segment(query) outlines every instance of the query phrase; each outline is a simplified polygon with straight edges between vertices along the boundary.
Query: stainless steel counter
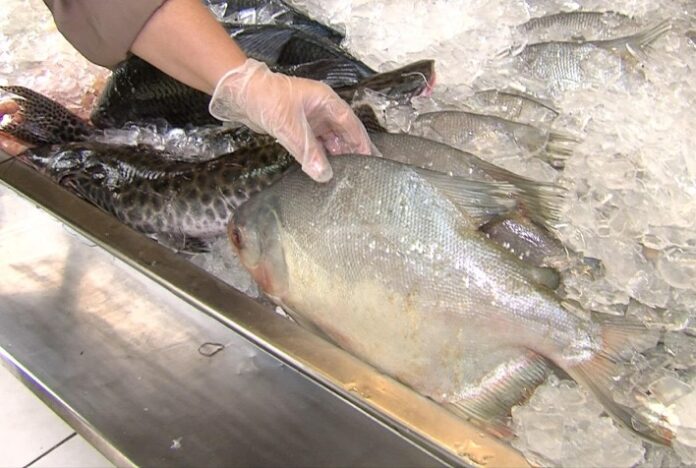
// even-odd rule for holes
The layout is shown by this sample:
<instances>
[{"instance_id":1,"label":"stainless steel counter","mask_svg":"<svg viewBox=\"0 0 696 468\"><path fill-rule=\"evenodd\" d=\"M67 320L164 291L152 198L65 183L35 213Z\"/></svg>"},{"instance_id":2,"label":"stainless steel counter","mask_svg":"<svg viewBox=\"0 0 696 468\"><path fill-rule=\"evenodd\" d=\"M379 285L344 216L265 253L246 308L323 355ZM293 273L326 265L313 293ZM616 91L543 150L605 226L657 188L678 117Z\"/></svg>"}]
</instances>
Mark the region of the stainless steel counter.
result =
<instances>
[{"instance_id":1,"label":"stainless steel counter","mask_svg":"<svg viewBox=\"0 0 696 468\"><path fill-rule=\"evenodd\" d=\"M0 164L0 232L0 357L34 391L117 465L216 466L220 465L389 466L426 466L468 464L521 467L527 463L514 451L327 342L265 308L220 281L14 161Z\"/></svg>"}]
</instances>

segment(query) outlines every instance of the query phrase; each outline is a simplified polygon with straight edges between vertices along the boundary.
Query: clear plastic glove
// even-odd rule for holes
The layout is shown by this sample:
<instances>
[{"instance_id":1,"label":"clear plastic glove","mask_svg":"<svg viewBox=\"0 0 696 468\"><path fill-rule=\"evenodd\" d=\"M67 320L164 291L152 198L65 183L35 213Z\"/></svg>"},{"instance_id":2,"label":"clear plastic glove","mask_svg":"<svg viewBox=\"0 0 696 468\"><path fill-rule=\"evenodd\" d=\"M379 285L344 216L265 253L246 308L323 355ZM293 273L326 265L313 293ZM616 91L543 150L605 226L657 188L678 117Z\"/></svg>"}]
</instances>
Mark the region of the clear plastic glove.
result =
<instances>
[{"instance_id":1,"label":"clear plastic glove","mask_svg":"<svg viewBox=\"0 0 696 468\"><path fill-rule=\"evenodd\" d=\"M370 141L363 126L348 104L341 100L331 88L320 82L271 72L266 65L253 59L248 59L244 64L227 72L218 82L209 107L210 113L219 120L240 122L255 131L267 133L275 137L294 157L302 166L303 171L318 182L325 182L331 179L333 173L325 152L324 147L332 154L350 153L370 154Z\"/></svg>"}]
</instances>

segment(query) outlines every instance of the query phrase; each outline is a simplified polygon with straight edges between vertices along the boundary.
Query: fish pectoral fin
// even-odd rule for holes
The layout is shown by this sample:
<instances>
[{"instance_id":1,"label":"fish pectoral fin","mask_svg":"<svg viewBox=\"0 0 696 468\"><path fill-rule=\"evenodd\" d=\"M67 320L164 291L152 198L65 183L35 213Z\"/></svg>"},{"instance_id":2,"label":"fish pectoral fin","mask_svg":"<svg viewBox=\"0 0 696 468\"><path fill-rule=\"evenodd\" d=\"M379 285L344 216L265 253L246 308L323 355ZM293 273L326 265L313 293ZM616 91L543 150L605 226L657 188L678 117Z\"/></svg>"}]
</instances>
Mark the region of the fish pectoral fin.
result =
<instances>
[{"instance_id":1,"label":"fish pectoral fin","mask_svg":"<svg viewBox=\"0 0 696 468\"><path fill-rule=\"evenodd\" d=\"M497 182L477 181L419 168L412 167L414 171L424 179L436 190L445 197L463 214L473 219L477 228L490 221L495 217L514 211L518 205L516 198L521 190L509 182Z\"/></svg>"},{"instance_id":2,"label":"fish pectoral fin","mask_svg":"<svg viewBox=\"0 0 696 468\"><path fill-rule=\"evenodd\" d=\"M545 381L552 371L552 365L547 359L530 351L522 351L522 354L504 362L490 371L479 382L457 395L460 399L446 403L447 407L455 413L475 422L496 435L507 438L513 436L508 424L512 407L522 403L527 400L538 386Z\"/></svg>"},{"instance_id":3,"label":"fish pectoral fin","mask_svg":"<svg viewBox=\"0 0 696 468\"><path fill-rule=\"evenodd\" d=\"M561 282L560 273L553 268L547 267L541 267L529 265L526 270L531 280L539 285L543 286L552 290L554 290L558 288Z\"/></svg>"},{"instance_id":4,"label":"fish pectoral fin","mask_svg":"<svg viewBox=\"0 0 696 468\"><path fill-rule=\"evenodd\" d=\"M196 237L184 236L183 234L165 233L158 233L154 236L157 242L179 253L189 253L193 254L198 253L205 253L210 251L210 242Z\"/></svg>"}]
</instances>

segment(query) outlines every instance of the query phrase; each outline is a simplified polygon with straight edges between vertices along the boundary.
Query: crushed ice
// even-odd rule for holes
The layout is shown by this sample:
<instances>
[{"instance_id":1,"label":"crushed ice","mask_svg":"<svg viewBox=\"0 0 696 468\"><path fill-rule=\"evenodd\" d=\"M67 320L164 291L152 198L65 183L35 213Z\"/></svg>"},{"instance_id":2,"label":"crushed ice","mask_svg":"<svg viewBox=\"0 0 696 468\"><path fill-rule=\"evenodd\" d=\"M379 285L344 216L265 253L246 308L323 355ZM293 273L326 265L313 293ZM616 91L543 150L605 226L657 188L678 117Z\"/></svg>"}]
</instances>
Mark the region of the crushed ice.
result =
<instances>
[{"instance_id":1,"label":"crushed ice","mask_svg":"<svg viewBox=\"0 0 696 468\"><path fill-rule=\"evenodd\" d=\"M647 404L671 416L678 428L673 450L642 443L610 420L594 400L573 382L553 380L539 388L528 404L514 409L515 445L535 463L563 466L676 466L696 463L696 225L696 160L691 152L696 148L695 16L696 4L688 0L554 0L514 0L507 2L432 0L295 0L290 2L316 19L346 33L345 47L368 64L382 71L423 58L436 59L438 85L432 98L416 98L413 108L398 108L383 104L381 110L390 131L407 131L416 113L451 108L496 114L510 109L492 107L476 98L476 92L493 88L532 94L552 102L559 116L530 118L538 126L573 134L579 140L563 171L556 171L537 158L500 155L489 156L490 160L518 173L542 180L555 180L570 190L558 234L565 244L584 255L602 260L606 273L598 278L570 272L564 276L564 294L589 309L643 321L649 327L665 331L659 347L637 358L617 385L615 399L630 405ZM671 19L673 28L651 46L646 59L628 63L633 71L626 79L627 63L608 51L594 50L583 59L583 68L592 79L578 83L563 83L551 88L515 71L513 59L500 55L520 38L518 26L533 17L580 9L618 12L634 17L639 24L652 24L661 19ZM88 116L95 87L107 72L85 61L58 33L41 1L6 0L0 4L0 83L20 84L47 94L84 116ZM105 135L125 144L144 143L184 155L202 147L200 135L185 130L131 127ZM255 298L260 293L223 238L208 253L194 256L192 261ZM219 17L227 15L222 2L211 0ZM239 20L253 22L261 19L241 16Z\"/></svg>"}]
</instances>

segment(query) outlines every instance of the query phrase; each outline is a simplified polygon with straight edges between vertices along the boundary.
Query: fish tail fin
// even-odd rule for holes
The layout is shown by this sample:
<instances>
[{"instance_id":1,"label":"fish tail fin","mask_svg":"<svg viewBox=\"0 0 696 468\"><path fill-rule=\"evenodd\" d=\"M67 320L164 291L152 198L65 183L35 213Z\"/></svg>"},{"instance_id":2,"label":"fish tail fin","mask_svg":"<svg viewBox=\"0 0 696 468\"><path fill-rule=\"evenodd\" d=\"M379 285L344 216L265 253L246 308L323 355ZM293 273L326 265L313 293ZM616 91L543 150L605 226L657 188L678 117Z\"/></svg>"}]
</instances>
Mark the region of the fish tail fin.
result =
<instances>
[{"instance_id":1,"label":"fish tail fin","mask_svg":"<svg viewBox=\"0 0 696 468\"><path fill-rule=\"evenodd\" d=\"M553 167L557 169L563 169L565 165L565 161L573 154L575 146L581 141L579 139L569 134L558 132L550 132L549 135L544 154L545 160Z\"/></svg>"},{"instance_id":2,"label":"fish tail fin","mask_svg":"<svg viewBox=\"0 0 696 468\"><path fill-rule=\"evenodd\" d=\"M523 180L521 181L513 182L520 190L518 197L522 202L520 209L532 220L546 227L551 230L554 230L557 222L561 219L561 206L567 192L563 187L555 185L532 181Z\"/></svg>"},{"instance_id":3,"label":"fish tail fin","mask_svg":"<svg viewBox=\"0 0 696 468\"><path fill-rule=\"evenodd\" d=\"M643 48L650 45L669 31L671 30L672 26L671 22L668 20L663 20L651 28L641 33L634 35L632 40L629 42L629 46L640 48Z\"/></svg>"},{"instance_id":4,"label":"fish tail fin","mask_svg":"<svg viewBox=\"0 0 696 468\"><path fill-rule=\"evenodd\" d=\"M511 438L513 434L508 424L512 407L526 401L540 384L544 382L551 372L551 366L548 360L537 354L530 351L506 362L491 372L469 391L462 392L456 401L448 402L446 405L451 411L464 418L473 421L495 435L505 438Z\"/></svg>"},{"instance_id":5,"label":"fish tail fin","mask_svg":"<svg viewBox=\"0 0 696 468\"><path fill-rule=\"evenodd\" d=\"M631 56L637 59L644 60L647 58L645 51L658 39L671 30L673 24L668 20L663 20L652 27L636 34L620 39L605 41L610 49L625 48Z\"/></svg>"},{"instance_id":6,"label":"fish tail fin","mask_svg":"<svg viewBox=\"0 0 696 468\"><path fill-rule=\"evenodd\" d=\"M590 359L580 364L570 367L564 367L565 371L575 380L590 390L598 399L608 413L630 430L641 437L655 443L670 445L675 435L666 425L657 423L658 418L646 408L638 406L634 408L627 407L616 402L612 394L614 389L625 371L625 366L630 364L630 359L634 354L651 347L655 345L659 336L657 331L647 329L641 325L627 323L606 319L602 319L602 334L603 346L601 351L597 353Z\"/></svg>"},{"instance_id":7,"label":"fish tail fin","mask_svg":"<svg viewBox=\"0 0 696 468\"><path fill-rule=\"evenodd\" d=\"M18 111L13 114L10 119L0 124L1 131L27 143L38 145L80 141L85 140L94 130L84 121L60 104L37 92L21 86L0 86L0 90L14 96L13 101L18 105Z\"/></svg>"}]
</instances>

